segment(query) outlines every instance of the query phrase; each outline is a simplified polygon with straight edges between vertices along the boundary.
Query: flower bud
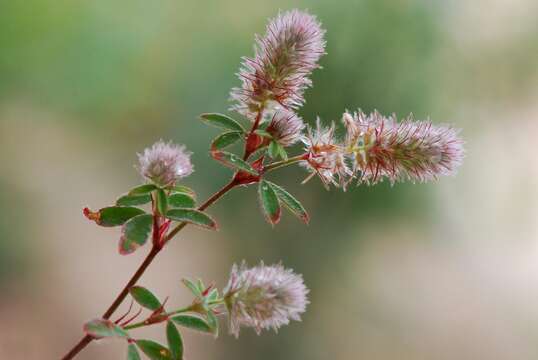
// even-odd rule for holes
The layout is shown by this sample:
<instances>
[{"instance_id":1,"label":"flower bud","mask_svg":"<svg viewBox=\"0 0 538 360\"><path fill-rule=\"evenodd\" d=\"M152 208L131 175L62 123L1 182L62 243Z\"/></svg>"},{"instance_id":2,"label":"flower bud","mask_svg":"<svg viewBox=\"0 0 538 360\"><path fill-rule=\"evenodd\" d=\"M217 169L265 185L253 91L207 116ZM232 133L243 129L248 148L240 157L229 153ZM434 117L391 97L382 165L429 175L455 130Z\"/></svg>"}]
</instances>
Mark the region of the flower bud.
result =
<instances>
[{"instance_id":1,"label":"flower bud","mask_svg":"<svg viewBox=\"0 0 538 360\"><path fill-rule=\"evenodd\" d=\"M280 144L285 147L291 146L301 139L302 133L305 126L302 119L292 111L281 109L275 112L266 130L266 131L272 135L274 140L275 140Z\"/></svg>"},{"instance_id":2,"label":"flower bud","mask_svg":"<svg viewBox=\"0 0 538 360\"><path fill-rule=\"evenodd\" d=\"M234 264L231 273L229 282L224 291L224 298L228 310L230 333L238 337L241 326L252 327L259 336L262 329L277 329L283 325L287 325L290 320L300 321L300 315L304 312L308 303L307 296L308 290L305 286L301 275L296 274L290 269L286 269L281 265L265 266L262 261L258 266L248 269L244 261L240 267Z\"/></svg>"},{"instance_id":3,"label":"flower bud","mask_svg":"<svg viewBox=\"0 0 538 360\"><path fill-rule=\"evenodd\" d=\"M160 140L151 147L145 149L142 154L138 154L139 162L138 170L143 177L161 187L166 187L174 185L180 179L189 175L193 172L193 166L190 160L191 153L185 150L185 146L181 145L177 145L170 142L166 143Z\"/></svg>"}]
</instances>

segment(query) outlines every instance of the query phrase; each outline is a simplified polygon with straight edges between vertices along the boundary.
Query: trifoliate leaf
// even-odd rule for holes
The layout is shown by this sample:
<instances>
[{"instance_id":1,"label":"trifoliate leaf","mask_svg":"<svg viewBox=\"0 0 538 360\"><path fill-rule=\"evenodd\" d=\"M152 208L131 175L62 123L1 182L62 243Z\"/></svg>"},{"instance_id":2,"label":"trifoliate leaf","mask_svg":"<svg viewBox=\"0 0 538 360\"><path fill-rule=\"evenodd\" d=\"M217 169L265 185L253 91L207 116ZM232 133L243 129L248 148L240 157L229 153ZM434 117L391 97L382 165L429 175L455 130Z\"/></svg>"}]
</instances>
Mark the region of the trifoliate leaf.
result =
<instances>
[{"instance_id":1,"label":"trifoliate leaf","mask_svg":"<svg viewBox=\"0 0 538 360\"><path fill-rule=\"evenodd\" d=\"M89 335L100 338L105 337L117 337L128 338L129 336L127 332L119 326L113 323L112 321L104 319L96 319L89 322L84 325L84 332Z\"/></svg>"},{"instance_id":2,"label":"trifoliate leaf","mask_svg":"<svg viewBox=\"0 0 538 360\"><path fill-rule=\"evenodd\" d=\"M153 293L147 289L143 287L139 286L134 286L129 289L130 296L131 295L135 301L143 307L154 311L160 308L161 304L157 297Z\"/></svg>"},{"instance_id":3,"label":"trifoliate leaf","mask_svg":"<svg viewBox=\"0 0 538 360\"><path fill-rule=\"evenodd\" d=\"M224 129L239 131L244 133L245 131L243 127L235 120L228 116L222 114L214 113L205 113L200 115L201 120L210 125L218 127Z\"/></svg>"},{"instance_id":4,"label":"trifoliate leaf","mask_svg":"<svg viewBox=\"0 0 538 360\"><path fill-rule=\"evenodd\" d=\"M277 196L275 192L271 186L265 180L261 180L259 184L259 198L261 205L262 210L265 217L267 221L273 225L278 223L280 219L281 211L279 201Z\"/></svg>"},{"instance_id":5,"label":"trifoliate leaf","mask_svg":"<svg viewBox=\"0 0 538 360\"><path fill-rule=\"evenodd\" d=\"M198 226L213 230L217 230L217 225L215 221L208 215L198 210L192 209L172 209L167 211L166 216L167 218L175 221L184 222L190 223Z\"/></svg>"},{"instance_id":6,"label":"trifoliate leaf","mask_svg":"<svg viewBox=\"0 0 538 360\"><path fill-rule=\"evenodd\" d=\"M120 254L125 255L132 253L141 246L145 244L151 232L153 223L153 216L150 214L141 214L143 215L138 215L128 220L122 227L122 233L119 244L119 250Z\"/></svg>"},{"instance_id":7,"label":"trifoliate leaf","mask_svg":"<svg viewBox=\"0 0 538 360\"><path fill-rule=\"evenodd\" d=\"M171 360L172 358L170 351L167 348L160 344L151 340L136 340L136 344L142 352L152 360Z\"/></svg>"},{"instance_id":8,"label":"trifoliate leaf","mask_svg":"<svg viewBox=\"0 0 538 360\"><path fill-rule=\"evenodd\" d=\"M298 217L303 221L308 224L310 219L308 213L300 202L283 188L273 183L266 181L273 189L280 200L288 210Z\"/></svg>"},{"instance_id":9,"label":"trifoliate leaf","mask_svg":"<svg viewBox=\"0 0 538 360\"><path fill-rule=\"evenodd\" d=\"M241 170L253 175L258 175L257 171L248 163L239 157L238 155L223 151L212 151L211 154L213 158L221 163L226 166L235 170Z\"/></svg>"}]
</instances>

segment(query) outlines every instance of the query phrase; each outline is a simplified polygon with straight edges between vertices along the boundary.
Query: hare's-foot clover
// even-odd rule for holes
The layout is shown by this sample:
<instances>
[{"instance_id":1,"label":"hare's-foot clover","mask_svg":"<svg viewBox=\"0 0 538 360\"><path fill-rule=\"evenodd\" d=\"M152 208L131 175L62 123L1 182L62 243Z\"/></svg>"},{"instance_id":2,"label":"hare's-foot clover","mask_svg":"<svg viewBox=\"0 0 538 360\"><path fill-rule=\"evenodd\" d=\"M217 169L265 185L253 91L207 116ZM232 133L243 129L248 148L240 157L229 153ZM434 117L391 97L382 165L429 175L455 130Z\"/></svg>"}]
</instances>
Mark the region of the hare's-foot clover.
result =
<instances>
[{"instance_id":1,"label":"hare's-foot clover","mask_svg":"<svg viewBox=\"0 0 538 360\"><path fill-rule=\"evenodd\" d=\"M298 200L281 186L269 180L268 175L283 167L298 164L310 173L303 182L317 176L327 189L334 186L345 190L350 183L374 185L386 178L392 184L401 181L424 182L455 173L464 156L463 143L454 127L416 120L410 117L398 122L395 116L385 117L376 112L370 114L345 112L341 118L346 131L342 138L336 136L336 123L324 124L318 118L314 127L308 126L296 112L304 103L304 91L313 84L310 79L311 72L320 67L318 61L325 52L324 31L315 16L294 9L280 14L268 24L265 35L257 36L254 57L244 58L239 74L241 86L231 90L232 109L243 119L237 120L225 114L205 113L199 116L201 120L224 131L211 142L209 153L219 163L233 170L234 174L228 183L199 205L195 192L179 182L194 171L186 146L159 141L139 154L138 169L145 182L119 197L114 204L95 211L85 208L83 214L101 227L121 227L119 253L125 255L131 254L151 240L151 247L144 261L101 318L86 323L84 327L85 336L63 359L71 359L93 340L100 338L117 338L127 342L127 359L140 359L140 351L151 359L183 360L184 348L181 331L188 329L218 336L219 317L227 315L230 333L237 337L241 327L252 327L258 335L264 329L277 329L293 320L299 320L308 303L308 290L301 276L279 265L266 266L262 263L252 268L234 265L227 286L220 292L214 284L206 286L202 281L182 280L193 296L192 302L182 309L168 310L165 302L137 283L148 267L169 241L188 224L211 230L217 230L217 222L204 211L235 187L257 184L260 207L266 220L273 226L279 222L283 207L307 224L311 218ZM138 339L132 335L137 328L165 324L167 344L163 345L151 340ZM112 321L112 317L129 293L132 298L131 305L126 313ZM242 155L229 152L231 145L242 143ZM303 143L302 151L294 155L288 155L293 146ZM141 307L133 313L134 301ZM144 308L149 313L140 319Z\"/></svg>"}]
</instances>

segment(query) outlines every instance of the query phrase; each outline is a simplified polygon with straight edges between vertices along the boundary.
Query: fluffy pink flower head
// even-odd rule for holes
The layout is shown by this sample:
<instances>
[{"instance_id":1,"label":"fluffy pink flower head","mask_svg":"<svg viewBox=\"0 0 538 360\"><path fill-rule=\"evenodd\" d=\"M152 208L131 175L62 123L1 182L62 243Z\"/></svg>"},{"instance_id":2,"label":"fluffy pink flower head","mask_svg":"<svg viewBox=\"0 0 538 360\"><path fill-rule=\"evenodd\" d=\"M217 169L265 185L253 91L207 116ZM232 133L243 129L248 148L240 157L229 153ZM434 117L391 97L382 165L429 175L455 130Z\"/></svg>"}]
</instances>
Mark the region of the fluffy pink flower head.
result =
<instances>
[{"instance_id":1,"label":"fluffy pink flower head","mask_svg":"<svg viewBox=\"0 0 538 360\"><path fill-rule=\"evenodd\" d=\"M177 145L170 142L168 143L160 140L148 148L146 148L142 154L138 154L139 162L138 169L143 177L161 187L165 187L173 185L180 179L189 175L193 172L193 166L190 160L191 153L185 150L185 146L181 145Z\"/></svg>"},{"instance_id":2,"label":"fluffy pink flower head","mask_svg":"<svg viewBox=\"0 0 538 360\"><path fill-rule=\"evenodd\" d=\"M308 304L307 295L309 291L304 284L302 276L294 273L291 269L285 269L281 264L268 266L262 262L257 266L249 269L244 261L241 266L233 265L229 282L224 291L224 298L228 309L230 333L238 337L241 326L253 327L258 335L265 329L272 329L276 331L283 325L287 325L292 320L300 321L300 314L304 313Z\"/></svg>"},{"instance_id":3,"label":"fluffy pink flower head","mask_svg":"<svg viewBox=\"0 0 538 360\"><path fill-rule=\"evenodd\" d=\"M367 115L360 111L352 115L348 113L344 114L343 119L347 129L345 148L353 162L353 169L359 179L373 185L387 177L391 183L407 180L423 182L431 180L443 175L452 175L461 163L464 155L463 142L458 136L458 130L445 125L435 125L428 121L416 121L410 116L399 123L394 116L386 117L376 112Z\"/></svg>"},{"instance_id":4,"label":"fluffy pink flower head","mask_svg":"<svg viewBox=\"0 0 538 360\"><path fill-rule=\"evenodd\" d=\"M325 52L325 42L323 38L325 32L321 27L315 16L298 10L292 10L278 15L275 19L270 20L263 37L256 36L255 54L254 58L244 58L239 74L242 83L242 87L232 89L231 98L236 104L231 108L245 115L257 112L261 109L271 107L271 104L280 105L289 109L296 109L304 103L303 93L311 85L311 81L308 77L314 69L319 67L318 60Z\"/></svg>"},{"instance_id":5,"label":"fluffy pink flower head","mask_svg":"<svg viewBox=\"0 0 538 360\"><path fill-rule=\"evenodd\" d=\"M335 127L334 122L328 129L322 126L319 117L316 123L316 129L308 128L307 134L302 138L308 157L305 161L301 162L301 165L307 168L311 173L303 182L304 183L311 179L314 175L318 176L327 189L330 185L340 186L345 190L349 177L353 174L346 161L342 145L337 143L334 135Z\"/></svg>"},{"instance_id":6,"label":"fluffy pink flower head","mask_svg":"<svg viewBox=\"0 0 538 360\"><path fill-rule=\"evenodd\" d=\"M285 147L291 146L301 139L303 130L305 127L303 120L296 114L292 111L284 109L280 109L275 112L266 130L267 132L271 134L276 141Z\"/></svg>"}]
</instances>

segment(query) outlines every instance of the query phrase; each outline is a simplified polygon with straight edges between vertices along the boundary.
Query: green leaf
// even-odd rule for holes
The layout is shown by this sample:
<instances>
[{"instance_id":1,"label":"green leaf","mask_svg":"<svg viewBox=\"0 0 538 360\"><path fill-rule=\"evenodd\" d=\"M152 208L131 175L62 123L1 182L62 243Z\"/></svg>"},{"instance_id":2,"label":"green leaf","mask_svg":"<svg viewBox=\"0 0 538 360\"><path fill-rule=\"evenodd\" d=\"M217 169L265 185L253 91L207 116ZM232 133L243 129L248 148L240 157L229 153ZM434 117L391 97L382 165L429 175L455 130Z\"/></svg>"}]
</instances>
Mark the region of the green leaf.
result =
<instances>
[{"instance_id":1,"label":"green leaf","mask_svg":"<svg viewBox=\"0 0 538 360\"><path fill-rule=\"evenodd\" d=\"M173 193L174 192L179 193L183 193L189 195L193 198L196 199L196 195L195 191L188 187L180 185L177 185L172 188Z\"/></svg>"},{"instance_id":2,"label":"green leaf","mask_svg":"<svg viewBox=\"0 0 538 360\"><path fill-rule=\"evenodd\" d=\"M143 205L148 203L151 202L151 195L149 194L135 195L129 195L127 194L122 196L116 200L116 205L121 206L132 206Z\"/></svg>"},{"instance_id":3,"label":"green leaf","mask_svg":"<svg viewBox=\"0 0 538 360\"><path fill-rule=\"evenodd\" d=\"M99 338L106 337L115 337L128 338L129 336L127 332L119 326L113 323L112 321L103 319L96 319L89 322L84 325L84 332L89 335Z\"/></svg>"},{"instance_id":4,"label":"green leaf","mask_svg":"<svg viewBox=\"0 0 538 360\"><path fill-rule=\"evenodd\" d=\"M167 348L160 344L151 340L136 340L136 344L144 354L152 360L168 360L172 359L171 353Z\"/></svg>"},{"instance_id":5,"label":"green leaf","mask_svg":"<svg viewBox=\"0 0 538 360\"><path fill-rule=\"evenodd\" d=\"M308 224L310 219L308 213L300 202L283 188L271 182L266 181L273 189L280 200L285 206L288 210L298 217L304 222Z\"/></svg>"},{"instance_id":6,"label":"green leaf","mask_svg":"<svg viewBox=\"0 0 538 360\"><path fill-rule=\"evenodd\" d=\"M134 344L129 344L128 347L127 360L141 360L139 353Z\"/></svg>"},{"instance_id":7,"label":"green leaf","mask_svg":"<svg viewBox=\"0 0 538 360\"><path fill-rule=\"evenodd\" d=\"M253 132L257 134L257 135L271 139L274 137L270 134L270 133L265 130L259 129L258 129Z\"/></svg>"},{"instance_id":8,"label":"green leaf","mask_svg":"<svg viewBox=\"0 0 538 360\"><path fill-rule=\"evenodd\" d=\"M206 333L211 333L212 330L208 323L203 319L199 317L191 315L179 315L172 318L171 319L173 322L180 326Z\"/></svg>"},{"instance_id":9,"label":"green leaf","mask_svg":"<svg viewBox=\"0 0 538 360\"><path fill-rule=\"evenodd\" d=\"M184 278L180 281L197 297L201 297L202 296L201 292L195 284L191 281L188 279Z\"/></svg>"},{"instance_id":10,"label":"green leaf","mask_svg":"<svg viewBox=\"0 0 538 360\"><path fill-rule=\"evenodd\" d=\"M280 219L281 210L278 198L275 192L272 187L268 184L266 180L261 180L259 186L259 197L262 209L265 217L267 221L273 225L278 223Z\"/></svg>"},{"instance_id":11,"label":"green leaf","mask_svg":"<svg viewBox=\"0 0 538 360\"><path fill-rule=\"evenodd\" d=\"M153 184L143 184L145 185L141 185L134 188L129 191L128 195L141 195L148 194L157 189L157 186Z\"/></svg>"},{"instance_id":12,"label":"green leaf","mask_svg":"<svg viewBox=\"0 0 538 360\"><path fill-rule=\"evenodd\" d=\"M276 141L271 141L271 142L268 147L268 154L269 154L271 158L275 159L280 156L282 159L287 160L288 158L287 153L285 149L281 144Z\"/></svg>"},{"instance_id":13,"label":"green leaf","mask_svg":"<svg viewBox=\"0 0 538 360\"><path fill-rule=\"evenodd\" d=\"M120 254L125 255L132 253L141 246L145 244L151 232L153 223L153 216L150 214L141 214L143 215L138 215L132 218L125 223L122 228L122 233L119 244L119 250Z\"/></svg>"},{"instance_id":14,"label":"green leaf","mask_svg":"<svg viewBox=\"0 0 538 360\"><path fill-rule=\"evenodd\" d=\"M166 330L168 346L172 355L172 359L177 360L182 360L183 356L183 342L180 334L173 322L169 321L168 320Z\"/></svg>"},{"instance_id":15,"label":"green leaf","mask_svg":"<svg viewBox=\"0 0 538 360\"><path fill-rule=\"evenodd\" d=\"M207 321L210 328L215 337L219 336L218 335L219 328L218 327L218 320L216 316L212 311L208 311L207 314Z\"/></svg>"},{"instance_id":16,"label":"green leaf","mask_svg":"<svg viewBox=\"0 0 538 360\"><path fill-rule=\"evenodd\" d=\"M230 131L232 132L227 132L220 135L213 140L211 145L211 149L212 151L217 150L219 150L231 145L242 139L243 139L243 132L235 131Z\"/></svg>"},{"instance_id":17,"label":"green leaf","mask_svg":"<svg viewBox=\"0 0 538 360\"><path fill-rule=\"evenodd\" d=\"M168 206L172 208L194 208L195 206L195 201L192 197L191 195L184 193L176 193L171 195L170 195L168 199Z\"/></svg>"},{"instance_id":18,"label":"green leaf","mask_svg":"<svg viewBox=\"0 0 538 360\"><path fill-rule=\"evenodd\" d=\"M212 151L211 154L214 159L220 162L226 166L235 170L239 170L244 171L253 175L258 175L257 171L248 163L235 154L223 151Z\"/></svg>"},{"instance_id":19,"label":"green leaf","mask_svg":"<svg viewBox=\"0 0 538 360\"><path fill-rule=\"evenodd\" d=\"M203 212L193 209L171 209L166 213L166 217L172 220L181 222L185 222L193 224L202 227L213 230L217 230L217 225L215 221L209 216Z\"/></svg>"},{"instance_id":20,"label":"green leaf","mask_svg":"<svg viewBox=\"0 0 538 360\"><path fill-rule=\"evenodd\" d=\"M143 307L154 311L160 308L161 304L157 297L147 289L143 287L139 286L134 286L129 289L130 296L131 295L135 301Z\"/></svg>"},{"instance_id":21,"label":"green leaf","mask_svg":"<svg viewBox=\"0 0 538 360\"><path fill-rule=\"evenodd\" d=\"M224 129L239 131L244 133L245 131L243 127L235 120L226 115L215 113L205 113L200 115L201 120L210 125L218 127Z\"/></svg>"},{"instance_id":22,"label":"green leaf","mask_svg":"<svg viewBox=\"0 0 538 360\"><path fill-rule=\"evenodd\" d=\"M97 223L102 226L110 227L122 225L127 221L132 218L145 212L139 208L133 207L112 206L100 209L98 215Z\"/></svg>"},{"instance_id":23,"label":"green leaf","mask_svg":"<svg viewBox=\"0 0 538 360\"><path fill-rule=\"evenodd\" d=\"M156 193L156 202L157 210L158 210L160 214L166 214L167 209L168 205L168 201L167 196L164 190L162 189L158 189Z\"/></svg>"}]
</instances>

